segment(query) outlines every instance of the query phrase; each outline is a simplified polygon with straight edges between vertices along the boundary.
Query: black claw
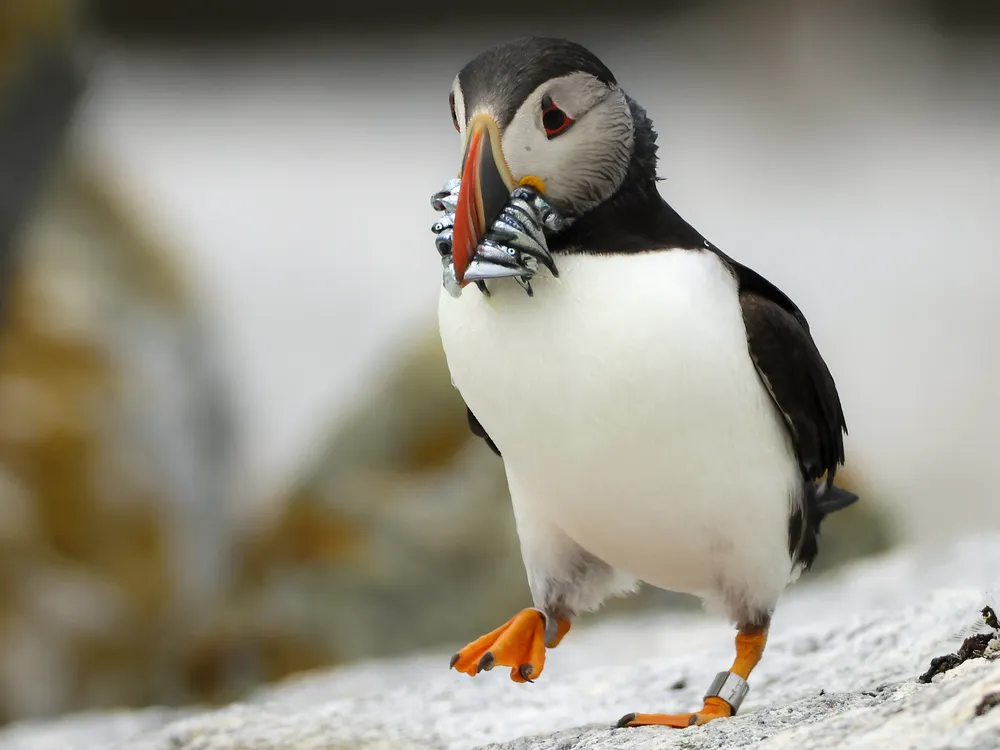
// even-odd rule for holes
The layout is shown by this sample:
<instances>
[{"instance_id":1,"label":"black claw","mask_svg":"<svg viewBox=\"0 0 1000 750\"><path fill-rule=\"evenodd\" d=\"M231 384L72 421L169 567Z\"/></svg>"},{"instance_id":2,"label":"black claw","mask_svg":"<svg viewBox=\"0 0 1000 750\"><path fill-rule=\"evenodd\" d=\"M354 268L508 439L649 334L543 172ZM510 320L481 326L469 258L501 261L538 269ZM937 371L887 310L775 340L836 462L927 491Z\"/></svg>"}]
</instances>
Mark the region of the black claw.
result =
<instances>
[{"instance_id":1,"label":"black claw","mask_svg":"<svg viewBox=\"0 0 1000 750\"><path fill-rule=\"evenodd\" d=\"M490 670L493 666L495 658L491 651L487 651L480 660L477 666L477 673Z\"/></svg>"},{"instance_id":2,"label":"black claw","mask_svg":"<svg viewBox=\"0 0 1000 750\"><path fill-rule=\"evenodd\" d=\"M449 669L454 668L455 664L456 664L460 657L460 653L456 653L451 657L449 665Z\"/></svg>"},{"instance_id":3,"label":"black claw","mask_svg":"<svg viewBox=\"0 0 1000 750\"><path fill-rule=\"evenodd\" d=\"M529 683L535 682L530 677L533 671L533 665L529 663L520 665L518 670L520 675L522 679Z\"/></svg>"},{"instance_id":4,"label":"black claw","mask_svg":"<svg viewBox=\"0 0 1000 750\"><path fill-rule=\"evenodd\" d=\"M692 714L688 722L688 726L693 726L697 724L698 718L697 714Z\"/></svg>"},{"instance_id":5,"label":"black claw","mask_svg":"<svg viewBox=\"0 0 1000 750\"><path fill-rule=\"evenodd\" d=\"M475 283L476 285L483 294L490 297L490 293L488 289L485 281L481 280L476 280Z\"/></svg>"},{"instance_id":6,"label":"black claw","mask_svg":"<svg viewBox=\"0 0 1000 750\"><path fill-rule=\"evenodd\" d=\"M630 723L636 719L637 713L630 713L623 716L616 724L616 728L623 728L628 727Z\"/></svg>"}]
</instances>

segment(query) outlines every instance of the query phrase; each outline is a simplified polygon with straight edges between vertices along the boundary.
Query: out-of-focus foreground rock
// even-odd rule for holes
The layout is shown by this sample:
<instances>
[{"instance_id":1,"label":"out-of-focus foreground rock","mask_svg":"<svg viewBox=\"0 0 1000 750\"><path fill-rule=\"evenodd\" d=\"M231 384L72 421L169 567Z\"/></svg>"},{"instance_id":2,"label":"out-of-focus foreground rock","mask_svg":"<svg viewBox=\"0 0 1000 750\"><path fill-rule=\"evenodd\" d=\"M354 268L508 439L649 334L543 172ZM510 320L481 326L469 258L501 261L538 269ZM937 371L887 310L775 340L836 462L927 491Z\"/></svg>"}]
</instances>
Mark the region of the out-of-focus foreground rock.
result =
<instances>
[{"instance_id":1,"label":"out-of-focus foreground rock","mask_svg":"<svg viewBox=\"0 0 1000 750\"><path fill-rule=\"evenodd\" d=\"M176 653L204 624L198 616L225 591L227 532L223 515L230 442L227 409L190 295L169 258L133 234L99 187L78 172L64 171L55 179L21 240L0 336L0 719L55 712L81 706L191 699Z\"/></svg>"},{"instance_id":2,"label":"out-of-focus foreground rock","mask_svg":"<svg viewBox=\"0 0 1000 750\"><path fill-rule=\"evenodd\" d=\"M972 622L986 598L980 587L992 585L1000 559L1000 539L992 535L934 549L915 548L845 567L813 587L793 587L777 611L765 657L752 676L750 693L739 716L679 731L662 728L612 729L611 725L626 712L688 710L698 706L710 678L732 660L732 630L712 619L685 613L623 615L594 626L577 628L550 655L543 677L533 685L514 685L502 669L471 679L447 669L448 653L379 662L315 674L257 693L247 701L218 711L177 713L162 711L69 717L54 723L22 724L0 733L1 750L98 750L289 750L323 748L464 749L478 747L514 750L708 748L814 748L935 750L954 747L993 750L1000 732L1000 660L976 657L922 685L918 678L932 658L957 648L950 636Z\"/></svg>"},{"instance_id":3,"label":"out-of-focus foreground rock","mask_svg":"<svg viewBox=\"0 0 1000 750\"><path fill-rule=\"evenodd\" d=\"M502 464L469 433L461 400L453 389L436 333L427 331L386 377L371 385L352 413L338 425L318 459L255 537L244 566L243 606L268 611L290 631L321 649L328 662L394 653L462 638L469 628L487 628L499 611L510 611L525 604L527 594L505 488Z\"/></svg>"}]
</instances>

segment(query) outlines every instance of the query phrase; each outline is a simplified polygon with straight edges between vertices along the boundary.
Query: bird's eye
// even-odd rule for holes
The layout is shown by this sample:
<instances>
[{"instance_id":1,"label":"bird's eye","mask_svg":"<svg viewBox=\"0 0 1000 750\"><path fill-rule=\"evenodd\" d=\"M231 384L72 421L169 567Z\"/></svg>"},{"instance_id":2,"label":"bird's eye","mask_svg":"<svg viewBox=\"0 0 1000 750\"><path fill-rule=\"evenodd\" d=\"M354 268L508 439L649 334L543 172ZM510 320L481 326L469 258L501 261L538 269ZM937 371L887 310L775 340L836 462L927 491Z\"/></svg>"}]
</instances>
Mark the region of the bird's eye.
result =
<instances>
[{"instance_id":1,"label":"bird's eye","mask_svg":"<svg viewBox=\"0 0 1000 750\"><path fill-rule=\"evenodd\" d=\"M565 112L555 105L550 96L544 95L541 100L542 118L542 123L547 137L550 139L566 131L574 122Z\"/></svg>"},{"instance_id":2,"label":"bird's eye","mask_svg":"<svg viewBox=\"0 0 1000 750\"><path fill-rule=\"evenodd\" d=\"M455 103L455 96L453 91L449 95L449 103L451 115L453 122L456 131L460 131L457 115Z\"/></svg>"}]
</instances>

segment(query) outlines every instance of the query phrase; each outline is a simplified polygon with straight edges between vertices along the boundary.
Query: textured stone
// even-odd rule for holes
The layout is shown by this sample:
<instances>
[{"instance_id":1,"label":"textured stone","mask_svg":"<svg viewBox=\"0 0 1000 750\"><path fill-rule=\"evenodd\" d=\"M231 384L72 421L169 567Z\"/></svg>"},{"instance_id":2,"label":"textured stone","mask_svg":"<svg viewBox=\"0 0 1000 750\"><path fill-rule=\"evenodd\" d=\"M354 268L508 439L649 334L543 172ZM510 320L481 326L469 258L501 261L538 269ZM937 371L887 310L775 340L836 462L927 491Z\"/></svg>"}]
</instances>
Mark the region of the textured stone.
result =
<instances>
[{"instance_id":1,"label":"textured stone","mask_svg":"<svg viewBox=\"0 0 1000 750\"><path fill-rule=\"evenodd\" d=\"M181 711L156 708L139 710L68 715L59 719L24 721L0 735L0 741L5 745L16 747L20 750L74 750L78 748L106 748L120 742L124 743L143 731L150 731L184 715Z\"/></svg>"},{"instance_id":2,"label":"textured stone","mask_svg":"<svg viewBox=\"0 0 1000 750\"><path fill-rule=\"evenodd\" d=\"M913 549L850 565L810 585L796 585L778 610L765 659L753 676L750 695L739 717L685 730L609 728L620 715L633 710L682 710L696 707L711 676L731 661L731 630L701 614L675 613L621 615L574 631L552 655L543 678L533 685L514 685L500 670L471 679L446 670L447 653L370 663L313 675L260 692L245 703L190 716L121 737L122 716L109 717L103 736L99 717L85 717L76 736L69 718L57 727L15 727L0 735L0 750L47 750L55 747L163 750L332 750L342 748L495 748L546 750L651 748L873 748L994 748L1000 733L1000 710L992 709L990 696L1000 690L1000 661L972 660L922 686L917 680L930 658L958 646L950 637L972 621L1000 564L1000 537L973 538L938 549Z\"/></svg>"}]
</instances>

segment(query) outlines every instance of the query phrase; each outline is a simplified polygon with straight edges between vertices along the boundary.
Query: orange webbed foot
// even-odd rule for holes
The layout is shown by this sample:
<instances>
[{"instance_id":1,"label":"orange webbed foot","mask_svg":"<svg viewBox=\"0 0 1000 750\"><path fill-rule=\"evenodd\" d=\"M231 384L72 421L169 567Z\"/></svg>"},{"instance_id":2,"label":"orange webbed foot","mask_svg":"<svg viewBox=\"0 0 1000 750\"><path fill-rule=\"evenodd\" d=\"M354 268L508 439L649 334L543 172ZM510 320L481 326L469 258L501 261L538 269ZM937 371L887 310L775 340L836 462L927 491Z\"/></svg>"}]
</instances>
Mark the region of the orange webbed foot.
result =
<instances>
[{"instance_id":1,"label":"orange webbed foot","mask_svg":"<svg viewBox=\"0 0 1000 750\"><path fill-rule=\"evenodd\" d=\"M620 728L625 727L652 726L666 726L676 728L701 725L718 718L727 718L732 716L732 709L728 704L717 698L707 698L702 709L696 713L678 714L653 714L633 713L627 714L620 719L616 726Z\"/></svg>"},{"instance_id":2,"label":"orange webbed foot","mask_svg":"<svg viewBox=\"0 0 1000 750\"><path fill-rule=\"evenodd\" d=\"M769 620L766 616L761 623L741 626L736 637L736 657L729 671L717 674L705 696L703 708L696 713L682 714L627 714L618 721L616 727L663 726L678 728L702 725L714 720L733 716L741 705L749 689L746 680L762 656L767 639Z\"/></svg>"},{"instance_id":3,"label":"orange webbed foot","mask_svg":"<svg viewBox=\"0 0 1000 750\"><path fill-rule=\"evenodd\" d=\"M473 676L499 665L511 668L510 678L516 682L531 682L541 675L544 667L546 647L555 647L570 628L570 620L558 619L555 634L546 645L546 617L538 609L524 609L502 626L472 642L452 657L450 666L460 672Z\"/></svg>"}]
</instances>

